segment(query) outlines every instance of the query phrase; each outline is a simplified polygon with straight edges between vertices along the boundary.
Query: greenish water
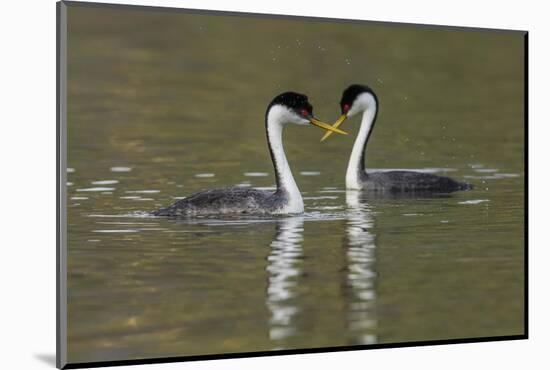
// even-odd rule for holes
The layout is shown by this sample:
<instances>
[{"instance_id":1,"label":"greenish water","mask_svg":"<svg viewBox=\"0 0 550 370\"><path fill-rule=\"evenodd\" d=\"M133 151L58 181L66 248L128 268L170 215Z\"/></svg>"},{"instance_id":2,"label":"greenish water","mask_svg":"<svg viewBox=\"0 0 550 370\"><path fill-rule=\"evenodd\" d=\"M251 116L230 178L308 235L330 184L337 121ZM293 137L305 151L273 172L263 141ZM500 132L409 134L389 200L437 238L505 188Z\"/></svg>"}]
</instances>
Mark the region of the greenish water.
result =
<instances>
[{"instance_id":1,"label":"greenish water","mask_svg":"<svg viewBox=\"0 0 550 370\"><path fill-rule=\"evenodd\" d=\"M69 7L68 101L68 360L78 362L257 351L523 334L524 311L523 35L519 34L287 20ZM337 117L341 91L350 83L370 84L380 97L380 117L368 148L367 167L428 169L474 183L476 190L431 198L368 198L344 189L344 172L358 122L352 119L343 126L352 135L319 142L323 130L289 126L285 132L285 150L304 199L307 212L301 216L251 219L170 220L139 215L202 189L232 185L272 187L274 179L264 131L264 111L272 96L290 89L309 94L318 117L331 122Z\"/></svg>"}]
</instances>

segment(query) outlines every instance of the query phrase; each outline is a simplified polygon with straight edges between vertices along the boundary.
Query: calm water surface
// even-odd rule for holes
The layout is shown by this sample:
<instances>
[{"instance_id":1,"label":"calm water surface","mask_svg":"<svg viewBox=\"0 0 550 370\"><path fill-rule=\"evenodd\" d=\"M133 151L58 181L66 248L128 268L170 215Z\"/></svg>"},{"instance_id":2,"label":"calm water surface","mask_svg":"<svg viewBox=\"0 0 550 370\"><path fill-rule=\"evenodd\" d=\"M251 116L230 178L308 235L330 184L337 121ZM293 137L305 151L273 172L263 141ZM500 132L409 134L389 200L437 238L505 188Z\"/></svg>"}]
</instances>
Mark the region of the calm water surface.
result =
<instances>
[{"instance_id":1,"label":"calm water surface","mask_svg":"<svg viewBox=\"0 0 550 370\"><path fill-rule=\"evenodd\" d=\"M195 15L69 7L68 218L68 334L69 362L76 362L302 348L523 334L523 220L524 216L523 119L523 46L520 34L442 30ZM286 217L175 220L149 217L143 213L205 188L234 185L267 188L275 184L265 138L263 115L272 96L289 89L310 95L317 116L334 121L342 88L351 82L369 83L380 96L380 114L367 154L368 167L380 170L401 168L431 171L474 183L476 190L431 198L375 198L344 190L344 171L358 123L355 119L343 125L352 135L318 143L323 131L313 128L287 127L284 147L305 202L306 214Z\"/></svg>"}]
</instances>

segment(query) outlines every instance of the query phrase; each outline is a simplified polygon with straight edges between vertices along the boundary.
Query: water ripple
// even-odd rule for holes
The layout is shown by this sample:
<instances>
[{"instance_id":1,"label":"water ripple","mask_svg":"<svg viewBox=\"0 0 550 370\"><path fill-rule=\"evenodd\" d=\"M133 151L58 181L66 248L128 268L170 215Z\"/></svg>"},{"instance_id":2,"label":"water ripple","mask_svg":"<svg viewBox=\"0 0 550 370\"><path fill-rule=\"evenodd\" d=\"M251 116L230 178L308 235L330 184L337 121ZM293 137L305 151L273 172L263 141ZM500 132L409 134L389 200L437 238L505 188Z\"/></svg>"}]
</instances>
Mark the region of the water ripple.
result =
<instances>
[{"instance_id":1,"label":"water ripple","mask_svg":"<svg viewBox=\"0 0 550 370\"><path fill-rule=\"evenodd\" d=\"M489 202L489 199L479 199L477 200L473 200L461 201L457 203L459 204L478 204L486 202Z\"/></svg>"},{"instance_id":2,"label":"water ripple","mask_svg":"<svg viewBox=\"0 0 550 370\"><path fill-rule=\"evenodd\" d=\"M117 167L112 167L110 168L111 172L129 172L133 169L129 167L123 167L119 166Z\"/></svg>"},{"instance_id":3,"label":"water ripple","mask_svg":"<svg viewBox=\"0 0 550 370\"><path fill-rule=\"evenodd\" d=\"M95 185L109 185L116 184L120 181L116 180L101 180L97 181L92 181L91 183Z\"/></svg>"},{"instance_id":4,"label":"water ripple","mask_svg":"<svg viewBox=\"0 0 550 370\"><path fill-rule=\"evenodd\" d=\"M115 188L107 187L90 187L92 188L87 188L77 189L78 192L98 192L111 191L115 190Z\"/></svg>"}]
</instances>

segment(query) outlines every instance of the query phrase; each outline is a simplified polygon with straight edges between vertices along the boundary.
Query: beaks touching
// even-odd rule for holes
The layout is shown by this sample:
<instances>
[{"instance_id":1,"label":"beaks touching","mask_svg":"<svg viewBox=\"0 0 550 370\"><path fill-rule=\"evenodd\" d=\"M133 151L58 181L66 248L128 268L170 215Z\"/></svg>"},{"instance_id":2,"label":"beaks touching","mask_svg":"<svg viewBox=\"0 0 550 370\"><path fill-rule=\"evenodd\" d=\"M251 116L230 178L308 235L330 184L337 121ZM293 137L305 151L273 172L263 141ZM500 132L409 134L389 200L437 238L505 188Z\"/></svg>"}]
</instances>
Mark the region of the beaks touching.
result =
<instances>
[{"instance_id":1,"label":"beaks touching","mask_svg":"<svg viewBox=\"0 0 550 370\"><path fill-rule=\"evenodd\" d=\"M333 132L337 132L338 128L347 118L347 114L342 114L335 122L331 127L332 130L327 129L327 130L323 137L321 138L321 142L327 139Z\"/></svg>"}]
</instances>

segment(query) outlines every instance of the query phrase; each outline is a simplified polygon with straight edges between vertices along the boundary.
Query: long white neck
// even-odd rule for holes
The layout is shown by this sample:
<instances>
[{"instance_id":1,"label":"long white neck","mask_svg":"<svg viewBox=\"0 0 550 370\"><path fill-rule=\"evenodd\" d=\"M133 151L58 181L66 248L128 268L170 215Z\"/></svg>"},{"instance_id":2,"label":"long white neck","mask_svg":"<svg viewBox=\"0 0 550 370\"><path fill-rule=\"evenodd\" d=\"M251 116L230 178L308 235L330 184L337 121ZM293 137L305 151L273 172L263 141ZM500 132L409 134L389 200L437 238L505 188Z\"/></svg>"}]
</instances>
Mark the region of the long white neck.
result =
<instances>
[{"instance_id":1,"label":"long white neck","mask_svg":"<svg viewBox=\"0 0 550 370\"><path fill-rule=\"evenodd\" d=\"M376 117L377 106L374 104L363 112L360 129L355 141L353 147L348 164L346 175L346 188L359 190L362 189L361 175L365 170L364 165L366 152L365 154L366 145Z\"/></svg>"},{"instance_id":2,"label":"long white neck","mask_svg":"<svg viewBox=\"0 0 550 370\"><path fill-rule=\"evenodd\" d=\"M282 213L300 213L304 211L304 204L301 194L295 181L285 154L282 141L282 133L285 123L288 122L287 117L289 113L286 108L279 106L273 106L268 113L266 125L268 143L274 166L277 184L277 191L286 193L287 203L280 211Z\"/></svg>"}]
</instances>

